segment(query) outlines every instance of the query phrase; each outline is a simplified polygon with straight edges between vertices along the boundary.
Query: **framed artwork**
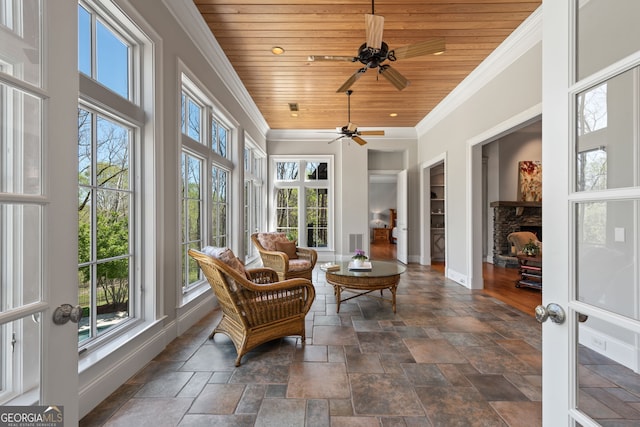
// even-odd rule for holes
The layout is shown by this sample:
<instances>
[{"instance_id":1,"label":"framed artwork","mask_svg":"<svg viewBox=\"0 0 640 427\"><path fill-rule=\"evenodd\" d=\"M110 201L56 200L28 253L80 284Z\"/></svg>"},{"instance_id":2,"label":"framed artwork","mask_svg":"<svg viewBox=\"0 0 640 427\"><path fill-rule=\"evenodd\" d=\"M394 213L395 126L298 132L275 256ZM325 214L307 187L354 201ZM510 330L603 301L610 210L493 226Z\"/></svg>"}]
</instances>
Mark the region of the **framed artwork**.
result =
<instances>
[{"instance_id":1,"label":"framed artwork","mask_svg":"<svg viewBox=\"0 0 640 427\"><path fill-rule=\"evenodd\" d=\"M542 182L541 161L519 161L519 201L529 201L542 202Z\"/></svg>"}]
</instances>

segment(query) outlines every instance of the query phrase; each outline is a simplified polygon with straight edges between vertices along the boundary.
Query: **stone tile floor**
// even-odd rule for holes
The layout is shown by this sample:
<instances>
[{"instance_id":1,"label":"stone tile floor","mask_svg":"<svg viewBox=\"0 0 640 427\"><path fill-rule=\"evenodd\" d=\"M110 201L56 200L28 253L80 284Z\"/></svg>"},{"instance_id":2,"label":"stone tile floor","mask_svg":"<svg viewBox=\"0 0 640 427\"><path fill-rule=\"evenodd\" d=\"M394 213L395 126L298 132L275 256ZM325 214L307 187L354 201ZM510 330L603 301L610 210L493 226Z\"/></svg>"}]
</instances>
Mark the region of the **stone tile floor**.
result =
<instances>
[{"instance_id":1,"label":"stone tile floor","mask_svg":"<svg viewBox=\"0 0 640 427\"><path fill-rule=\"evenodd\" d=\"M479 291L471 291L422 266L412 264L402 276L397 295L397 314L393 313L389 302L365 296L342 303L338 315L332 288L320 270L313 272L317 296L307 320L307 342L303 348L299 337L290 337L264 345L244 356L240 367L234 367L235 349L227 337L218 333L213 341L206 338L221 316L216 310L170 344L165 350L82 420L80 426L334 426L378 426L541 426L541 327L534 318L508 306Z\"/></svg>"}]
</instances>

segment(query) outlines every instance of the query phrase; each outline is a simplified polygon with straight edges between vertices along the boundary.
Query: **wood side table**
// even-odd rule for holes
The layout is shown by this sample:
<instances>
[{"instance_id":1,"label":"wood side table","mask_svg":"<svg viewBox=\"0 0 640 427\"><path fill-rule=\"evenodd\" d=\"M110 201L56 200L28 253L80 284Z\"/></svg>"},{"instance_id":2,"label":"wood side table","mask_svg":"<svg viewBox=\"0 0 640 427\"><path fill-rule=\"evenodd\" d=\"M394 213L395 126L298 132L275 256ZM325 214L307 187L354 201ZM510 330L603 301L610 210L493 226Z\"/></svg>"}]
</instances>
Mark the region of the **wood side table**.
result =
<instances>
[{"instance_id":1,"label":"wood side table","mask_svg":"<svg viewBox=\"0 0 640 427\"><path fill-rule=\"evenodd\" d=\"M389 242L391 234L390 235L391 229L389 228L374 228L373 231L373 241L377 241L380 240Z\"/></svg>"}]
</instances>

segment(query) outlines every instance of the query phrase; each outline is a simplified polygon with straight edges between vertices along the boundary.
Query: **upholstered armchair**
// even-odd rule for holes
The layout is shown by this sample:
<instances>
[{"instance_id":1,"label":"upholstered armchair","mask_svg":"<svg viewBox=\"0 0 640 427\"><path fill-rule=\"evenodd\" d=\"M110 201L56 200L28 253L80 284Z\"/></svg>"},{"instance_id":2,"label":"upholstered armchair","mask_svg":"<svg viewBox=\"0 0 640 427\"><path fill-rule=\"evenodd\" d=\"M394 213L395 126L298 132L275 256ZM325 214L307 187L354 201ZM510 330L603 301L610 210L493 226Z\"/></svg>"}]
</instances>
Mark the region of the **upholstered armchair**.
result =
<instances>
[{"instance_id":1,"label":"upholstered armchair","mask_svg":"<svg viewBox=\"0 0 640 427\"><path fill-rule=\"evenodd\" d=\"M542 242L538 240L537 236L533 233L528 231L512 232L507 236L507 240L516 248L516 254L522 254L523 248L525 245L531 241L537 245L540 249L540 254L542 250Z\"/></svg>"},{"instance_id":2,"label":"upholstered armchair","mask_svg":"<svg viewBox=\"0 0 640 427\"><path fill-rule=\"evenodd\" d=\"M231 339L237 351L235 366L240 366L242 356L254 348L264 343L275 339L293 335L299 335L303 346L306 338L305 317L315 299L315 289L309 280L300 278L280 281L276 272L268 268L245 269L241 261L237 259L231 250L227 248L206 247L199 251L190 248L189 255L196 260L214 292L222 310L222 318L210 335L211 340L216 333L223 333Z\"/></svg>"},{"instance_id":3,"label":"upholstered armchair","mask_svg":"<svg viewBox=\"0 0 640 427\"><path fill-rule=\"evenodd\" d=\"M312 280L312 272L317 260L317 253L314 249L297 247L295 242L289 241L284 233L280 232L263 232L252 234L251 238L253 243L258 250L264 266L275 270L278 274L281 280L300 277Z\"/></svg>"}]
</instances>

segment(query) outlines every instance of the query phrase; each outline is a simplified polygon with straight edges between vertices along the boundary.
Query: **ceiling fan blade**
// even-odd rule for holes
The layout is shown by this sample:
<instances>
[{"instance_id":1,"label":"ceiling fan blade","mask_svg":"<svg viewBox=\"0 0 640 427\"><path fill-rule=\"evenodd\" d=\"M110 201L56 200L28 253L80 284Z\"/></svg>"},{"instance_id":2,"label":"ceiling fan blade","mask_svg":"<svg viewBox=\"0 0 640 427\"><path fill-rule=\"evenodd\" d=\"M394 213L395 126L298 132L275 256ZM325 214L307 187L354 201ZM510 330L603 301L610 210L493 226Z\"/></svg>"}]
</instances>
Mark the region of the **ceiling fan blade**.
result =
<instances>
[{"instance_id":1,"label":"ceiling fan blade","mask_svg":"<svg viewBox=\"0 0 640 427\"><path fill-rule=\"evenodd\" d=\"M379 67L379 73L389 81L393 85L399 90L402 90L407 87L410 83L404 76L390 66L388 65L383 65Z\"/></svg>"},{"instance_id":2,"label":"ceiling fan blade","mask_svg":"<svg viewBox=\"0 0 640 427\"><path fill-rule=\"evenodd\" d=\"M367 135L380 136L384 136L385 134L384 130L370 130L368 131L360 131L356 133L359 135Z\"/></svg>"},{"instance_id":3,"label":"ceiling fan blade","mask_svg":"<svg viewBox=\"0 0 640 427\"><path fill-rule=\"evenodd\" d=\"M368 142L356 135L355 135L351 137L353 138L352 139L360 145L364 145Z\"/></svg>"},{"instance_id":4,"label":"ceiling fan blade","mask_svg":"<svg viewBox=\"0 0 640 427\"><path fill-rule=\"evenodd\" d=\"M381 49L382 45L383 32L384 22L384 17L379 15L365 14L366 34L366 44L368 48Z\"/></svg>"},{"instance_id":5,"label":"ceiling fan blade","mask_svg":"<svg viewBox=\"0 0 640 427\"><path fill-rule=\"evenodd\" d=\"M349 122L347 126L347 131L350 132L356 132L357 130L357 125L353 123Z\"/></svg>"},{"instance_id":6,"label":"ceiling fan blade","mask_svg":"<svg viewBox=\"0 0 640 427\"><path fill-rule=\"evenodd\" d=\"M426 55L433 54L440 54L445 52L445 42L444 38L436 38L401 47L393 50L389 54L390 57L395 57L395 59L403 59Z\"/></svg>"},{"instance_id":7,"label":"ceiling fan blade","mask_svg":"<svg viewBox=\"0 0 640 427\"><path fill-rule=\"evenodd\" d=\"M355 72L354 74L350 76L336 92L339 93L347 91L366 71L366 67L363 67Z\"/></svg>"},{"instance_id":8,"label":"ceiling fan blade","mask_svg":"<svg viewBox=\"0 0 640 427\"><path fill-rule=\"evenodd\" d=\"M357 58L350 56L343 56L321 55L309 55L307 60L310 61L335 61L354 62L358 59Z\"/></svg>"},{"instance_id":9,"label":"ceiling fan blade","mask_svg":"<svg viewBox=\"0 0 640 427\"><path fill-rule=\"evenodd\" d=\"M340 139L344 138L344 135L341 135L328 142L328 144L330 144Z\"/></svg>"}]
</instances>

